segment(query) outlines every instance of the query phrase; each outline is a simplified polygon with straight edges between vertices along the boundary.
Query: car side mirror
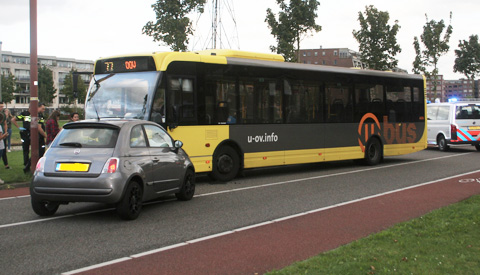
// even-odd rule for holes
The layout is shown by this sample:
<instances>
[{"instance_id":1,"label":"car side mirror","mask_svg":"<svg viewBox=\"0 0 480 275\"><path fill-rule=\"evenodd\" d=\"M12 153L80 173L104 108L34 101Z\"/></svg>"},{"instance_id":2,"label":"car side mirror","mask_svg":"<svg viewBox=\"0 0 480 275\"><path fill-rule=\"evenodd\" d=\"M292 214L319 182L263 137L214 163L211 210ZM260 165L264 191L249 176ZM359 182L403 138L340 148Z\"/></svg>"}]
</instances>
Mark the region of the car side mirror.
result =
<instances>
[{"instance_id":1,"label":"car side mirror","mask_svg":"<svg viewBox=\"0 0 480 275\"><path fill-rule=\"evenodd\" d=\"M179 140L176 140L174 146L175 144L175 148L178 149L182 148L183 146L183 142Z\"/></svg>"}]
</instances>

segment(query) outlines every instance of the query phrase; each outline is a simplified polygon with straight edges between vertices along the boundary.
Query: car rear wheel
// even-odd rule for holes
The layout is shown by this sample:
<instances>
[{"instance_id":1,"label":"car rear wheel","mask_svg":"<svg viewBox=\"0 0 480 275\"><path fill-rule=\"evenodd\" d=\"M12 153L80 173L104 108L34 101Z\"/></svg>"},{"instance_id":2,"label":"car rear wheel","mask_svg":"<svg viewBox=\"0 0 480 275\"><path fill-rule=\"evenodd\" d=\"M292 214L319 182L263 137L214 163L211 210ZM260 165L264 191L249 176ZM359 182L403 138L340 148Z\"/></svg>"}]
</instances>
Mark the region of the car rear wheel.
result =
<instances>
[{"instance_id":1,"label":"car rear wheel","mask_svg":"<svg viewBox=\"0 0 480 275\"><path fill-rule=\"evenodd\" d=\"M38 200L33 194L31 197L31 204L34 211L37 215L42 216L51 216L55 214L59 207L59 203L46 201Z\"/></svg>"},{"instance_id":2,"label":"car rear wheel","mask_svg":"<svg viewBox=\"0 0 480 275\"><path fill-rule=\"evenodd\" d=\"M475 144L475 147L477 151L480 151L480 144Z\"/></svg>"},{"instance_id":3,"label":"car rear wheel","mask_svg":"<svg viewBox=\"0 0 480 275\"><path fill-rule=\"evenodd\" d=\"M183 185L179 192L175 194L178 200L185 201L191 200L193 198L195 191L195 174L192 170L188 169L185 176Z\"/></svg>"},{"instance_id":4,"label":"car rear wheel","mask_svg":"<svg viewBox=\"0 0 480 275\"><path fill-rule=\"evenodd\" d=\"M142 207L142 203L143 191L139 183L135 181L131 181L128 185L125 193L121 201L117 205L116 209L118 214L122 219L127 220L132 220L136 219L139 215Z\"/></svg>"},{"instance_id":5,"label":"car rear wheel","mask_svg":"<svg viewBox=\"0 0 480 275\"><path fill-rule=\"evenodd\" d=\"M449 147L447 144L445 137L442 135L440 135L437 139L437 144L440 151L448 151Z\"/></svg>"}]
</instances>

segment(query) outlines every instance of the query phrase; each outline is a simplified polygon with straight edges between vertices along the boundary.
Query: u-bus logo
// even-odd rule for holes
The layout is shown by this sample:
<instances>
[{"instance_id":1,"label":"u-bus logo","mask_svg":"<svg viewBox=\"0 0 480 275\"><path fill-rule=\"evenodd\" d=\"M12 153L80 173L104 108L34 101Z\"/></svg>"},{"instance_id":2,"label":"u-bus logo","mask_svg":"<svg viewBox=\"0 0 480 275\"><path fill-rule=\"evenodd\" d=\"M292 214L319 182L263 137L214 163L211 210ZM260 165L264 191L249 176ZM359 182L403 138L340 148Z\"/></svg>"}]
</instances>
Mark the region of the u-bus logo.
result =
<instances>
[{"instance_id":1,"label":"u-bus logo","mask_svg":"<svg viewBox=\"0 0 480 275\"><path fill-rule=\"evenodd\" d=\"M365 147L367 143L369 138L373 135L383 137L385 144L393 144L412 143L416 141L417 135L416 131L416 127L414 123L389 123L387 115L383 117L383 129L377 117L372 113L366 113L362 118L359 124L358 131L358 139L359 145L364 153Z\"/></svg>"},{"instance_id":2,"label":"u-bus logo","mask_svg":"<svg viewBox=\"0 0 480 275\"><path fill-rule=\"evenodd\" d=\"M358 131L358 138L359 144L363 152L365 151L365 147L367 142L368 142L369 137L373 135L377 135L381 136L381 127L380 123L375 115L371 113L366 113L362 118L359 124Z\"/></svg>"}]
</instances>

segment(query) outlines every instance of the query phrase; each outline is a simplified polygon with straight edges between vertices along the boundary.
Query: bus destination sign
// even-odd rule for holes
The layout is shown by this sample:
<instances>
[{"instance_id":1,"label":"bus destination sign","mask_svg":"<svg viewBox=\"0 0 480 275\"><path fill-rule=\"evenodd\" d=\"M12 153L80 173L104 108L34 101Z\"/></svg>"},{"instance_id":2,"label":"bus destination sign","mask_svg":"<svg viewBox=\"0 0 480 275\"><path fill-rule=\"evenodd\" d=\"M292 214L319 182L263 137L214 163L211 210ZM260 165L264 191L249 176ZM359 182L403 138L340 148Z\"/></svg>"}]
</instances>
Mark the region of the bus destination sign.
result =
<instances>
[{"instance_id":1,"label":"bus destination sign","mask_svg":"<svg viewBox=\"0 0 480 275\"><path fill-rule=\"evenodd\" d=\"M153 58L150 56L135 56L133 57L127 57L117 58L98 60L95 66L95 74L121 73L126 72L154 71L156 70L155 64Z\"/></svg>"}]
</instances>

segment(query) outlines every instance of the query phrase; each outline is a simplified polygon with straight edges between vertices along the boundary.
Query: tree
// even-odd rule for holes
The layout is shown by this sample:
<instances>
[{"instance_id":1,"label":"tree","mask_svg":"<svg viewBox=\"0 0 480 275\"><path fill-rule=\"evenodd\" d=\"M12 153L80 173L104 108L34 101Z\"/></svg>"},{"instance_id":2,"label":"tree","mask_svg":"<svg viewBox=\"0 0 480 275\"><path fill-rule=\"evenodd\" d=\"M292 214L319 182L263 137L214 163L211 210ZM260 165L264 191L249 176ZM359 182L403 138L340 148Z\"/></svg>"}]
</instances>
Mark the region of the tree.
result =
<instances>
[{"instance_id":1,"label":"tree","mask_svg":"<svg viewBox=\"0 0 480 275\"><path fill-rule=\"evenodd\" d=\"M1 75L1 84L2 100L4 103L8 103L12 101L14 99L14 95L16 84L14 75L10 72L9 71L8 76L4 74Z\"/></svg>"},{"instance_id":2,"label":"tree","mask_svg":"<svg viewBox=\"0 0 480 275\"><path fill-rule=\"evenodd\" d=\"M86 96L87 87L81 77L81 75L78 75L77 89L77 93L75 97L75 95L73 87L73 74L77 72L77 71L72 69L69 74L65 76L63 88L59 91L63 94L67 96L68 102L74 102L77 97L80 103L84 101Z\"/></svg>"},{"instance_id":3,"label":"tree","mask_svg":"<svg viewBox=\"0 0 480 275\"><path fill-rule=\"evenodd\" d=\"M56 96L56 90L54 87L53 77L53 73L49 68L44 65L40 69L39 67L38 76L38 95L39 101L44 103L48 105L53 102L53 100Z\"/></svg>"},{"instance_id":4,"label":"tree","mask_svg":"<svg viewBox=\"0 0 480 275\"><path fill-rule=\"evenodd\" d=\"M468 79L472 80L472 90L476 91L474 87L475 86L474 82L475 76L480 73L480 45L478 39L478 35L472 35L469 37L469 41L464 40L459 42L459 49L455 51L456 57L454 67L454 72L460 72L464 74ZM475 97L478 98L478 94L475 94Z\"/></svg>"},{"instance_id":5,"label":"tree","mask_svg":"<svg viewBox=\"0 0 480 275\"><path fill-rule=\"evenodd\" d=\"M299 58L295 53L296 51L299 55L300 43L304 36L314 31L317 32L321 31L321 26L316 24L315 20L317 16L316 12L320 3L315 0L290 0L288 6L284 0L276 0L282 11L278 15L278 21L275 15L270 8L267 11L267 16L265 20L268 24L272 35L277 39L277 46L269 46L272 51L283 55L286 61L295 62L299 60Z\"/></svg>"},{"instance_id":6,"label":"tree","mask_svg":"<svg viewBox=\"0 0 480 275\"><path fill-rule=\"evenodd\" d=\"M188 36L193 34L192 22L186 15L195 10L196 10L200 13L203 13L206 0L184 0L180 1L176 0L158 0L152 7L156 14L156 22L150 21L142 28L142 33L153 37L153 41L162 41L168 45L174 51L186 51L189 41Z\"/></svg>"},{"instance_id":7,"label":"tree","mask_svg":"<svg viewBox=\"0 0 480 275\"><path fill-rule=\"evenodd\" d=\"M423 32L420 38L426 49L422 51L420 45L418 38L414 36L414 46L416 54L416 57L413 63L413 72L418 74L423 72L427 78L433 80L433 90L436 98L437 97L436 82L439 71L437 65L440 57L448 52L449 48L448 44L453 30L451 23L447 27L443 20L437 22L434 20L428 20L428 16L426 15L426 21L427 21L423 28ZM450 12L450 22L452 17L452 12ZM434 69L429 70L432 66Z\"/></svg>"},{"instance_id":8,"label":"tree","mask_svg":"<svg viewBox=\"0 0 480 275\"><path fill-rule=\"evenodd\" d=\"M353 35L360 45L359 49L362 61L367 64L369 68L377 70L391 70L397 66L398 62L395 58L397 53L401 52L401 48L397 42L396 36L400 28L397 19L392 27L388 23L390 17L388 12L379 11L373 6L371 5L366 7L365 13L359 12L358 20L360 23L361 29L358 31L353 30Z\"/></svg>"}]
</instances>

